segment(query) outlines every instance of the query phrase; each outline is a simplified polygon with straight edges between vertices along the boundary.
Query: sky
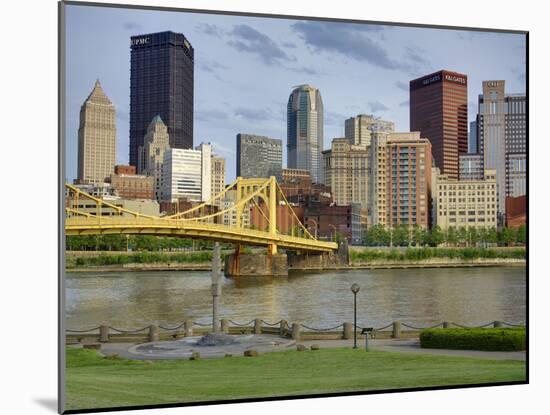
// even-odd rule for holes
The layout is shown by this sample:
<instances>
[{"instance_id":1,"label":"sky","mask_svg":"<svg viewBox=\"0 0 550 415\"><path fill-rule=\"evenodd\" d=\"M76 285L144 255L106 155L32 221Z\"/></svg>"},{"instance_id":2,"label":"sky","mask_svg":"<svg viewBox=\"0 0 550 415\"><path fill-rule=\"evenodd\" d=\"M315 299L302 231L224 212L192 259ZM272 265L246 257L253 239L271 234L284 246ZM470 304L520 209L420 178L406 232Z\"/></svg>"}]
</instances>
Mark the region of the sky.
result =
<instances>
[{"instance_id":1,"label":"sky","mask_svg":"<svg viewBox=\"0 0 550 415\"><path fill-rule=\"evenodd\" d=\"M294 86L307 83L320 90L324 106L324 147L329 149L332 138L343 136L345 119L365 112L395 122L397 131L409 131L409 80L443 69L459 72L468 75L468 119L474 121L477 111L477 98L484 80L506 80L506 93L524 93L526 88L526 35L520 34L405 27L382 25L234 16L179 12L124 9L71 5L67 5L66 20L66 177L70 182L76 177L79 110L98 78L116 108L117 148L117 164L127 164L129 144L130 36L171 30L185 35L195 49L194 112L194 146L204 142L212 142L214 153L226 158L227 183L236 177L236 135L241 132L283 139L283 164L286 165L286 107L289 95Z\"/></svg>"}]
</instances>

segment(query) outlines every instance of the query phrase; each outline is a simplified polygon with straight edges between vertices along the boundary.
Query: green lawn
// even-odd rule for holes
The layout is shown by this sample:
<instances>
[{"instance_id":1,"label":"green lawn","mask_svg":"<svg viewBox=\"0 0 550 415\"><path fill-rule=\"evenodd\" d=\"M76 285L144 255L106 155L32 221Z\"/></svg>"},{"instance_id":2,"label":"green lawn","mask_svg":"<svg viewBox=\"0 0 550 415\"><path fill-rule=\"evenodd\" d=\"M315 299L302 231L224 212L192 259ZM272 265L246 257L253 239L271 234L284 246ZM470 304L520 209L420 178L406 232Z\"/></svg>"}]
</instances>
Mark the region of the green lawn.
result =
<instances>
[{"instance_id":1,"label":"green lawn","mask_svg":"<svg viewBox=\"0 0 550 415\"><path fill-rule=\"evenodd\" d=\"M519 381L525 381L525 361L500 361L459 357L435 356L346 349L328 349L301 352L293 351L263 354L257 357L233 357L217 359L192 361L161 361L151 362L105 359L92 350L67 348L67 409L101 408L119 406L143 405L290 395L434 386Z\"/></svg>"}]
</instances>

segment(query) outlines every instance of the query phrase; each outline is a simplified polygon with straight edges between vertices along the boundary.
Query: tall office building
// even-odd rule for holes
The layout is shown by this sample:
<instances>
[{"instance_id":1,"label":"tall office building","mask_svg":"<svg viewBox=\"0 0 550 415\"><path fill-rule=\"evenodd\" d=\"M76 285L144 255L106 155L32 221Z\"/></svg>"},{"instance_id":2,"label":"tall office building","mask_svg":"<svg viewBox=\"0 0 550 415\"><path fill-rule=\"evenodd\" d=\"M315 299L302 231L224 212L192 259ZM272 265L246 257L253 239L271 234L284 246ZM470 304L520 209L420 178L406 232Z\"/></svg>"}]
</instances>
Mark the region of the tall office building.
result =
<instances>
[{"instance_id":1,"label":"tall office building","mask_svg":"<svg viewBox=\"0 0 550 415\"><path fill-rule=\"evenodd\" d=\"M480 152L483 156L483 164L485 169L495 170L496 174L498 210L501 224L502 223L505 207L506 171L506 154L505 131L506 127L505 112L505 82L502 80L493 80L491 81L482 81L483 92L478 99L478 105L479 105L477 118L479 146Z\"/></svg>"},{"instance_id":2,"label":"tall office building","mask_svg":"<svg viewBox=\"0 0 550 415\"><path fill-rule=\"evenodd\" d=\"M180 149L172 148L166 151L165 150L162 171L162 175L161 200L167 202L174 202L180 199L185 199L196 202L203 201L207 201L211 195L211 163L212 149L210 144L201 144L196 150L188 149Z\"/></svg>"},{"instance_id":3,"label":"tall office building","mask_svg":"<svg viewBox=\"0 0 550 415\"><path fill-rule=\"evenodd\" d=\"M241 133L236 135L237 145L237 176L245 178L267 178L274 175L278 181L282 181L282 141L279 139L274 139L263 136Z\"/></svg>"},{"instance_id":4,"label":"tall office building","mask_svg":"<svg viewBox=\"0 0 550 415\"><path fill-rule=\"evenodd\" d=\"M470 123L470 127L468 135L468 153L470 154L474 154L478 153L478 148L477 127L477 121L473 121L471 122Z\"/></svg>"},{"instance_id":5,"label":"tall office building","mask_svg":"<svg viewBox=\"0 0 550 415\"><path fill-rule=\"evenodd\" d=\"M506 106L505 115L506 177L506 197L518 197L527 194L527 100L525 94L505 94L505 104Z\"/></svg>"},{"instance_id":6,"label":"tall office building","mask_svg":"<svg viewBox=\"0 0 550 415\"><path fill-rule=\"evenodd\" d=\"M81 106L80 115L80 121L78 133L78 180L85 183L100 184L113 172L116 160L116 140L115 107L106 95L101 86L99 80L97 80L90 94Z\"/></svg>"},{"instance_id":7,"label":"tall office building","mask_svg":"<svg viewBox=\"0 0 550 415\"><path fill-rule=\"evenodd\" d=\"M362 114L355 116L345 120L345 137L349 140L351 144L358 145L370 145L371 139L371 132L376 131L391 132L395 131L395 124L391 121L386 121L372 115Z\"/></svg>"},{"instance_id":8,"label":"tall office building","mask_svg":"<svg viewBox=\"0 0 550 415\"><path fill-rule=\"evenodd\" d=\"M139 147L139 154L137 171L141 174L154 177L155 189L155 199L160 200L162 173L162 166L164 158L164 152L170 148L167 128L160 116L156 115L149 125L144 140L144 145Z\"/></svg>"},{"instance_id":9,"label":"tall office building","mask_svg":"<svg viewBox=\"0 0 550 415\"><path fill-rule=\"evenodd\" d=\"M459 154L468 153L468 126L467 103L467 76L459 73L442 70L426 76L410 81L410 131L420 131L422 137L429 139L431 143L436 166L440 168L442 173L453 179L458 179L459 171Z\"/></svg>"},{"instance_id":10,"label":"tall office building","mask_svg":"<svg viewBox=\"0 0 550 415\"><path fill-rule=\"evenodd\" d=\"M129 159L130 164L138 166L138 148L142 145L149 123L158 114L167 125L171 148L189 149L193 148L193 96L194 74L194 52L193 48L183 34L170 32L157 33L140 35L131 37L130 105L130 136Z\"/></svg>"},{"instance_id":11,"label":"tall office building","mask_svg":"<svg viewBox=\"0 0 550 415\"><path fill-rule=\"evenodd\" d=\"M211 198L221 193L225 189L226 169L226 160L223 158L212 154L211 163ZM221 206L221 197L213 201L213 205L217 206Z\"/></svg>"},{"instance_id":12,"label":"tall office building","mask_svg":"<svg viewBox=\"0 0 550 415\"><path fill-rule=\"evenodd\" d=\"M419 132L392 133L378 132L373 134L371 147L369 151L370 165L367 211L369 226L380 224L389 227L394 227L398 225L416 225L426 228L430 222L430 201L432 173L432 155L431 144L429 140L421 137Z\"/></svg>"},{"instance_id":13,"label":"tall office building","mask_svg":"<svg viewBox=\"0 0 550 415\"><path fill-rule=\"evenodd\" d=\"M527 130L526 122L527 102L525 94L505 94L505 80L483 81L483 94L479 95L478 103L479 107L477 119L478 127L478 140L479 152L484 156L485 168L493 168L497 170L497 186L499 194L499 208L501 223L505 212L505 197L517 197L526 194L527 184L526 180L527 166Z\"/></svg>"},{"instance_id":14,"label":"tall office building","mask_svg":"<svg viewBox=\"0 0 550 415\"><path fill-rule=\"evenodd\" d=\"M325 180L324 183L331 188L334 200L339 205L348 205L352 203L359 204L365 208L367 207L368 193L368 180L369 152L370 146L359 144L358 145L352 144L348 138L336 138L332 140L331 149L323 151Z\"/></svg>"},{"instance_id":15,"label":"tall office building","mask_svg":"<svg viewBox=\"0 0 550 415\"><path fill-rule=\"evenodd\" d=\"M323 103L319 90L309 85L300 85L294 89L289 98L287 108L287 168L303 169L310 171L313 182L321 184L323 180L322 163L323 139Z\"/></svg>"}]
</instances>

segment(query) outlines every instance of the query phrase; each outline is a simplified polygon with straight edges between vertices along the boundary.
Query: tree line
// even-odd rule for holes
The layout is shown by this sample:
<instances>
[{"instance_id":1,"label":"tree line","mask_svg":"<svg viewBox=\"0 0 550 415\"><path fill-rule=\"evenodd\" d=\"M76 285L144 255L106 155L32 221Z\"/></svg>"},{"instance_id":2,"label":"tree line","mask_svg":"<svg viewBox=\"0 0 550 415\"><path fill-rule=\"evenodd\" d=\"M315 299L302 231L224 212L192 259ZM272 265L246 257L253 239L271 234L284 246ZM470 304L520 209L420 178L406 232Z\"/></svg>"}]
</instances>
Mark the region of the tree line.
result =
<instances>
[{"instance_id":1,"label":"tree line","mask_svg":"<svg viewBox=\"0 0 550 415\"><path fill-rule=\"evenodd\" d=\"M416 225L410 228L406 225L398 225L392 229L388 229L382 225L376 225L367 230L364 240L365 245L370 246L438 246L444 244L448 246L469 246L504 245L508 246L517 245L525 245L526 241L526 226L522 225L516 228L505 227L499 230L495 228L475 228L471 227L449 228L444 231L438 226L431 229L426 229Z\"/></svg>"},{"instance_id":2,"label":"tree line","mask_svg":"<svg viewBox=\"0 0 550 415\"><path fill-rule=\"evenodd\" d=\"M213 243L210 241L195 241L188 239L173 237L168 237L144 235L75 235L71 236L66 236L66 250L73 251L165 251L194 250L211 249Z\"/></svg>"}]
</instances>

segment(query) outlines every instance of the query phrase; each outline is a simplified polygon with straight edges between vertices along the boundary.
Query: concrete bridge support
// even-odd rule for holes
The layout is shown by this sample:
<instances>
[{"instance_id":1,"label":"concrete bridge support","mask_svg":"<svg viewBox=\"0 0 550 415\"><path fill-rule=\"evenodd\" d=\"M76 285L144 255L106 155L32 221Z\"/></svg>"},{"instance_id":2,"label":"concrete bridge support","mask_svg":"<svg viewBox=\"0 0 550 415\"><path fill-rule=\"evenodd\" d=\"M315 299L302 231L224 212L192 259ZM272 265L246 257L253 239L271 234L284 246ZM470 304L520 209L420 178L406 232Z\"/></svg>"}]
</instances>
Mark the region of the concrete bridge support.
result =
<instances>
[{"instance_id":1,"label":"concrete bridge support","mask_svg":"<svg viewBox=\"0 0 550 415\"><path fill-rule=\"evenodd\" d=\"M225 275L228 277L251 276L288 276L288 270L287 255L280 253L273 254L269 253L256 253L252 254L244 253L235 253L225 256Z\"/></svg>"}]
</instances>

